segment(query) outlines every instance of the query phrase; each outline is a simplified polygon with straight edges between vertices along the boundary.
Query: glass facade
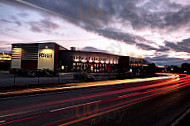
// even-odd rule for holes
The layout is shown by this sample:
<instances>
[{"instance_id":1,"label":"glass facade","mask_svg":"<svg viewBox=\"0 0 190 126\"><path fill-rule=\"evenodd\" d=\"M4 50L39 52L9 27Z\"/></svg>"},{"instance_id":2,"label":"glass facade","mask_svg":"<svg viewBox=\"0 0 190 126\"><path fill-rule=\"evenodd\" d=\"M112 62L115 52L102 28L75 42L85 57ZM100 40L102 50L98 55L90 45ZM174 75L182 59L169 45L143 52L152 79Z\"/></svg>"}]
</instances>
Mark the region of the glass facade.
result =
<instances>
[{"instance_id":1,"label":"glass facade","mask_svg":"<svg viewBox=\"0 0 190 126\"><path fill-rule=\"evenodd\" d=\"M110 57L112 58L106 57L97 57L99 56L95 57L81 56L70 56L70 60L72 60L72 71L76 72L79 71L96 72L116 72L117 68L118 61L118 57Z\"/></svg>"},{"instance_id":2,"label":"glass facade","mask_svg":"<svg viewBox=\"0 0 190 126\"><path fill-rule=\"evenodd\" d=\"M117 64L109 64L103 63L87 62L86 63L80 62L73 62L73 71L80 71L95 72L116 72L117 66Z\"/></svg>"}]
</instances>

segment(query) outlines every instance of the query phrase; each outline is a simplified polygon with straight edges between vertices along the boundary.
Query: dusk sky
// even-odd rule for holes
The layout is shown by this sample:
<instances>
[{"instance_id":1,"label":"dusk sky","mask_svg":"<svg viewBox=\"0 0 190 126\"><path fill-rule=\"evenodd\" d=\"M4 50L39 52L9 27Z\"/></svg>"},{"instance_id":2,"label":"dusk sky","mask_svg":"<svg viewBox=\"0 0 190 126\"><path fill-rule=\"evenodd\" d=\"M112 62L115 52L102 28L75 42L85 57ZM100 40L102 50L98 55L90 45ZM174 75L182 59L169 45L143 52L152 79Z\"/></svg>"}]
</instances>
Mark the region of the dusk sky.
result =
<instances>
[{"instance_id":1,"label":"dusk sky","mask_svg":"<svg viewBox=\"0 0 190 126\"><path fill-rule=\"evenodd\" d=\"M146 58L148 61L153 62L159 65L178 65L184 62L190 62L190 0L0 0L0 39L1 37L0 51L10 51L11 45L13 43L20 43L51 42L55 42L69 49L72 45L78 49L88 51L99 51L123 55Z\"/></svg>"}]
</instances>

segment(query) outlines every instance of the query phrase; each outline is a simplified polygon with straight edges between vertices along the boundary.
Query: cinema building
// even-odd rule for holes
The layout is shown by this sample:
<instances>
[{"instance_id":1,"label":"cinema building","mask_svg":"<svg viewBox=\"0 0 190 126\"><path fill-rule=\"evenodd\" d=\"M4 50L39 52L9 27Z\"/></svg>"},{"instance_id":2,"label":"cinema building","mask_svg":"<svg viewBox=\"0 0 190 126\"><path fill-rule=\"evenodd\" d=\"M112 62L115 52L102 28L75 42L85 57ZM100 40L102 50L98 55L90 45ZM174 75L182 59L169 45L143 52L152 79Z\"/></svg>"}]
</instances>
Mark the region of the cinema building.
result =
<instances>
[{"instance_id":1,"label":"cinema building","mask_svg":"<svg viewBox=\"0 0 190 126\"><path fill-rule=\"evenodd\" d=\"M128 56L122 56L105 53L99 52L91 52L81 51L77 50L73 47L69 50L57 44L52 42L53 43L43 43L21 44L13 44L12 47L12 52L11 69L27 69L31 70L38 69L44 69L57 70L67 72L87 71L88 72L117 72L122 70L127 71L128 71L132 68L139 67L144 67L146 64L143 59L135 59Z\"/></svg>"}]
</instances>

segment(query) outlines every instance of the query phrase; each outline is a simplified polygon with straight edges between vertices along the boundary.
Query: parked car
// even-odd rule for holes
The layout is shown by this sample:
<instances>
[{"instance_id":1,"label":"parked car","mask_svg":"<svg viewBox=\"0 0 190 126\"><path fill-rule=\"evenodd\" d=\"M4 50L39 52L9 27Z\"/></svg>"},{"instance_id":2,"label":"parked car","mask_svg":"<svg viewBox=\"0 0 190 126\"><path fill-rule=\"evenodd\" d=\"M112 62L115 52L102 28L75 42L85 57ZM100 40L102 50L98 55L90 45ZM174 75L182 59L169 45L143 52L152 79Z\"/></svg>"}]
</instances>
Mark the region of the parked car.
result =
<instances>
[{"instance_id":1,"label":"parked car","mask_svg":"<svg viewBox=\"0 0 190 126\"><path fill-rule=\"evenodd\" d=\"M80 80L91 81L95 80L95 77L89 73L85 72L77 72L74 76L75 79Z\"/></svg>"},{"instance_id":2,"label":"parked car","mask_svg":"<svg viewBox=\"0 0 190 126\"><path fill-rule=\"evenodd\" d=\"M47 69L42 69L44 70L38 69L34 70L20 69L19 70L15 70L17 75L19 76L28 77L51 77L58 76L58 73L54 71Z\"/></svg>"},{"instance_id":3,"label":"parked car","mask_svg":"<svg viewBox=\"0 0 190 126\"><path fill-rule=\"evenodd\" d=\"M16 72L16 73L18 76L31 77L35 77L35 73L33 71L25 69L21 69Z\"/></svg>"},{"instance_id":4,"label":"parked car","mask_svg":"<svg viewBox=\"0 0 190 126\"><path fill-rule=\"evenodd\" d=\"M47 69L42 69L44 70L38 69L32 71L35 73L35 76L40 77L51 77L58 76L58 73L54 71Z\"/></svg>"},{"instance_id":5,"label":"parked car","mask_svg":"<svg viewBox=\"0 0 190 126\"><path fill-rule=\"evenodd\" d=\"M58 72L47 69L44 69L44 70L47 74L47 75L51 77L58 76Z\"/></svg>"}]
</instances>

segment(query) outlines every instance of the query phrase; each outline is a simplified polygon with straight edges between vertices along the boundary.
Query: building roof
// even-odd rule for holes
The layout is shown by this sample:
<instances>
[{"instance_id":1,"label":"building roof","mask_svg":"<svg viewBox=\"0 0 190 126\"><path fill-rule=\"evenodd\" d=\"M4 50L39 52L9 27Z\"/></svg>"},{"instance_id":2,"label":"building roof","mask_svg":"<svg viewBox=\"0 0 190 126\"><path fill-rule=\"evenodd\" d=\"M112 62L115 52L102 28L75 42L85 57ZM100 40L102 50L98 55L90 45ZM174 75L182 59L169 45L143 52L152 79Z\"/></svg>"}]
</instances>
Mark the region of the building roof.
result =
<instances>
[{"instance_id":1,"label":"building roof","mask_svg":"<svg viewBox=\"0 0 190 126\"><path fill-rule=\"evenodd\" d=\"M59 44L58 44L55 42L38 42L36 43L14 43L11 45L24 45L37 44L55 44L61 47L62 48L66 49L67 51L68 49Z\"/></svg>"},{"instance_id":2,"label":"building roof","mask_svg":"<svg viewBox=\"0 0 190 126\"><path fill-rule=\"evenodd\" d=\"M71 50L61 50L64 51L70 52L74 52L78 53L76 52L81 53L92 53L97 54L110 55L115 56L119 56L121 55L111 54L112 53L99 52L88 51L76 50L75 51Z\"/></svg>"}]
</instances>

